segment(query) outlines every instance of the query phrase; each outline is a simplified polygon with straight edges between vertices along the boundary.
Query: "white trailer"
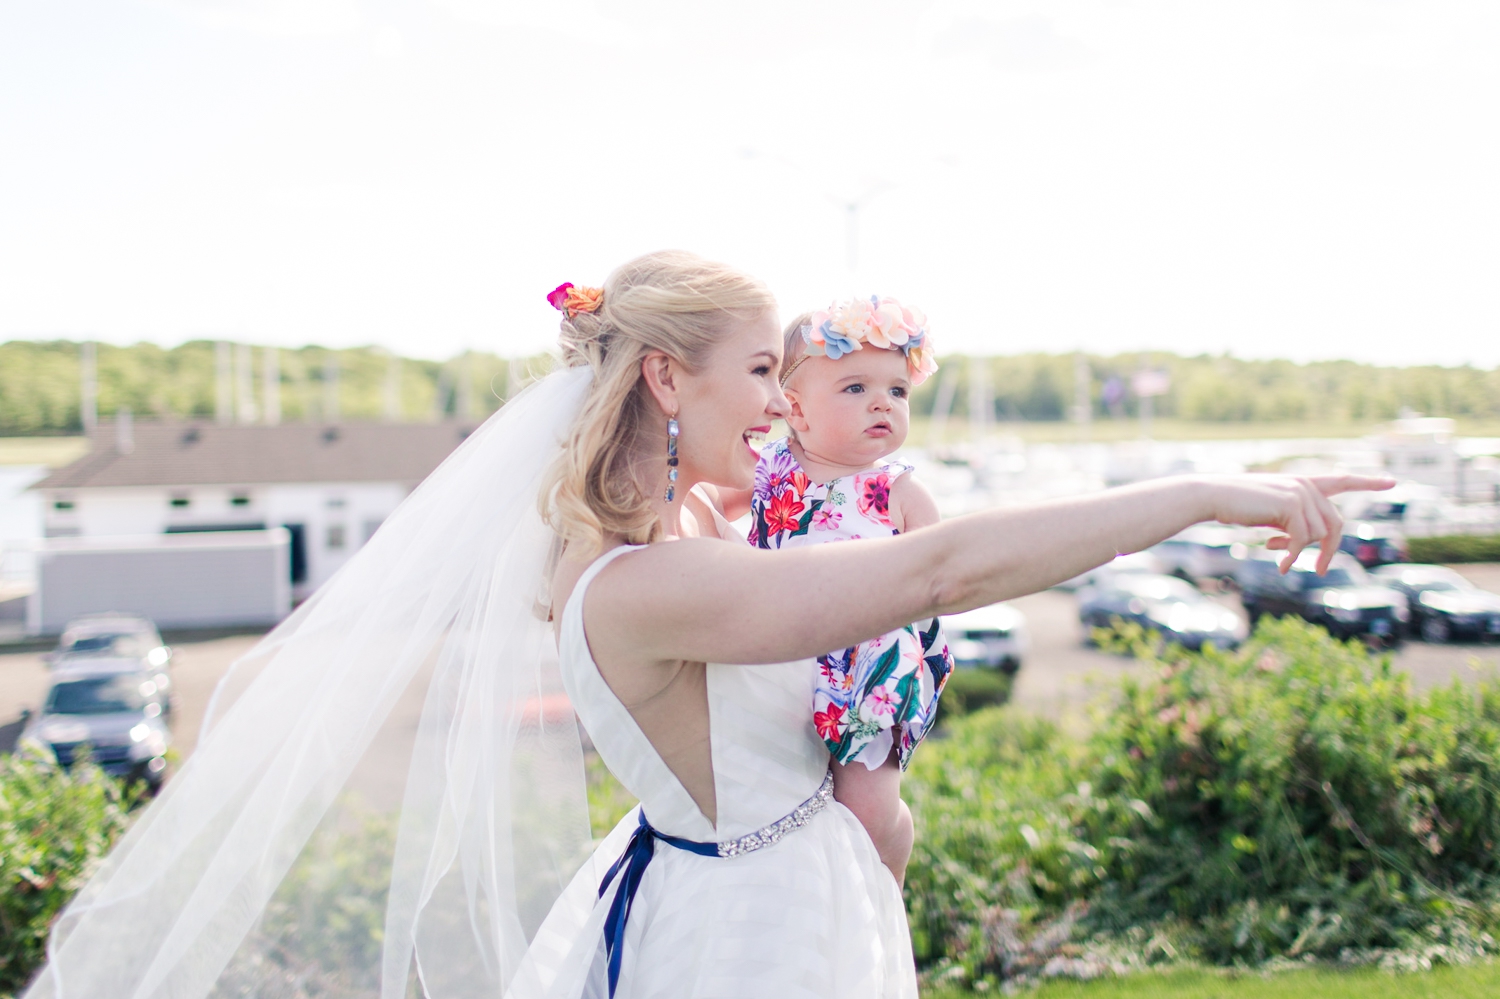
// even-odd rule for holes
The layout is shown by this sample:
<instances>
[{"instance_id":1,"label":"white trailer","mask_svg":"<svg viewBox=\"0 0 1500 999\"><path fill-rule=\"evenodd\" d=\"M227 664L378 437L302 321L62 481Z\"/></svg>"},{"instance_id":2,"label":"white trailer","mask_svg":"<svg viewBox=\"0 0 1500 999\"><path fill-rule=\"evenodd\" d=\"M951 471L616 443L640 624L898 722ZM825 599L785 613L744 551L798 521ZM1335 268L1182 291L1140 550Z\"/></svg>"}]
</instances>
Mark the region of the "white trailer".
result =
<instances>
[{"instance_id":1,"label":"white trailer","mask_svg":"<svg viewBox=\"0 0 1500 999\"><path fill-rule=\"evenodd\" d=\"M106 537L49 538L35 544L36 587L27 599L27 631L34 635L58 634L70 619L86 614L113 611L136 613L148 617L163 629L273 626L291 612L290 532L283 528L258 530Z\"/></svg>"}]
</instances>

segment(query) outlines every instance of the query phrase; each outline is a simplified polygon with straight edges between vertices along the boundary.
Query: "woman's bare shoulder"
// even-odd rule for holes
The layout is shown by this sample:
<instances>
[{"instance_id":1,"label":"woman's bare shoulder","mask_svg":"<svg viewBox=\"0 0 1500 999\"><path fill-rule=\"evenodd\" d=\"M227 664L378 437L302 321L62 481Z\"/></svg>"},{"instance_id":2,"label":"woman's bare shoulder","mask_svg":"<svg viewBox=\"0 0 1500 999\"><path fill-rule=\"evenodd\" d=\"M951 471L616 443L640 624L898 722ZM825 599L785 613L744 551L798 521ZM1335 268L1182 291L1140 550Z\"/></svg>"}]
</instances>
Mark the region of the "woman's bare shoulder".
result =
<instances>
[{"instance_id":1,"label":"woman's bare shoulder","mask_svg":"<svg viewBox=\"0 0 1500 999\"><path fill-rule=\"evenodd\" d=\"M619 539L609 539L600 549L589 551L574 547L566 549L558 561L551 577L551 618L555 628L559 627L565 609L581 578L595 562L625 543Z\"/></svg>"}]
</instances>

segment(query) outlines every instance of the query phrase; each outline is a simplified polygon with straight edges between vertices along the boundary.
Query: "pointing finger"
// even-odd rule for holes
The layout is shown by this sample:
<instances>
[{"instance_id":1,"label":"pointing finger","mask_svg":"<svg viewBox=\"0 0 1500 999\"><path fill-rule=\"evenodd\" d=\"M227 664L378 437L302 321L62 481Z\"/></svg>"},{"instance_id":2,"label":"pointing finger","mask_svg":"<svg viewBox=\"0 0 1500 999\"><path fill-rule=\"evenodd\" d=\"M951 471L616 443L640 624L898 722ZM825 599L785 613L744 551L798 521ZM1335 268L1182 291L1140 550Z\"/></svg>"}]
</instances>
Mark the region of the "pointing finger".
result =
<instances>
[{"instance_id":1,"label":"pointing finger","mask_svg":"<svg viewBox=\"0 0 1500 999\"><path fill-rule=\"evenodd\" d=\"M1325 497L1349 491L1378 491L1392 488L1395 484L1395 480L1388 476L1345 475L1334 475L1314 476L1309 479L1316 489Z\"/></svg>"}]
</instances>

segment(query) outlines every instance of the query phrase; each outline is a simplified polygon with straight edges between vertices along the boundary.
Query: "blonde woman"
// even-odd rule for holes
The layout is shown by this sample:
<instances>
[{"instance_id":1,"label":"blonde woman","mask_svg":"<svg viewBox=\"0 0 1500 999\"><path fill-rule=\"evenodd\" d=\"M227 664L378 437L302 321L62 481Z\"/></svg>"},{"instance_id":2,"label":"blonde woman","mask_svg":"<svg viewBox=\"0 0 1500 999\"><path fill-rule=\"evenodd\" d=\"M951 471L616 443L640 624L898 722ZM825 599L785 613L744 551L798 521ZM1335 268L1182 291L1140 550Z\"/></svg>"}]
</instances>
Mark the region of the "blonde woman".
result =
<instances>
[{"instance_id":1,"label":"blonde woman","mask_svg":"<svg viewBox=\"0 0 1500 999\"><path fill-rule=\"evenodd\" d=\"M1033 592L1206 520L1276 527L1288 561L1315 541L1331 559L1342 527L1329 495L1390 484L1366 477L1176 477L1038 505L967 515L902 537L771 552L729 542L714 490L750 488L760 439L789 406L777 383L783 347L772 296L758 280L686 253L656 253L621 266L599 288L559 287L564 367L506 405L409 499L335 580L248 656L217 698L196 753L56 925L49 964L28 996L204 996L227 980L242 994L292 995L309 980L328 994L452 997L916 997L915 976L900 891L857 819L830 796L828 751L809 719L815 657L923 619ZM375 950L332 946L319 928L345 926L371 894L366 865L324 865L307 891L318 836L350 827L339 812L376 738L405 745L386 719L413 690L422 698L393 855L379 863L384 918ZM582 762L570 702L609 768L641 802L600 844L588 849Z\"/></svg>"}]
</instances>

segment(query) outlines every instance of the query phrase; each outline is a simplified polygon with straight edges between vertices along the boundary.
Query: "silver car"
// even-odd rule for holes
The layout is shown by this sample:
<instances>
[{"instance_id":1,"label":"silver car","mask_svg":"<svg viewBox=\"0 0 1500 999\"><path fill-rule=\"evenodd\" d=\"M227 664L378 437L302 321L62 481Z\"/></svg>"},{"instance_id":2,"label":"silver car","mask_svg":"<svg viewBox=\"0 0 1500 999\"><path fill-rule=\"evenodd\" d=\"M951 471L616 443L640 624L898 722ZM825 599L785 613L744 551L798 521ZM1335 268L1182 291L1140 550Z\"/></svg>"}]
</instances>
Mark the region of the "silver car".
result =
<instances>
[{"instance_id":1,"label":"silver car","mask_svg":"<svg viewBox=\"0 0 1500 999\"><path fill-rule=\"evenodd\" d=\"M1020 669L1029 644L1024 613L1011 605L1003 602L944 617L942 621L950 652L957 667L979 667L996 669L1012 675Z\"/></svg>"},{"instance_id":2,"label":"silver car","mask_svg":"<svg viewBox=\"0 0 1500 999\"><path fill-rule=\"evenodd\" d=\"M19 748L49 757L68 768L85 752L105 771L113 776L144 780L155 789L161 785L167 766L166 754L172 740L165 716L166 694L159 689L153 674L138 671L129 660L112 659L88 662L65 662L55 667L41 713L29 718L20 738Z\"/></svg>"},{"instance_id":3,"label":"silver car","mask_svg":"<svg viewBox=\"0 0 1500 999\"><path fill-rule=\"evenodd\" d=\"M173 657L172 650L164 644L156 627L150 619L138 615L111 612L85 616L73 620L66 627L55 650L45 658L54 668L93 665L112 671L135 671L149 674L163 698L163 712L170 714L172 687L171 665Z\"/></svg>"}]
</instances>

